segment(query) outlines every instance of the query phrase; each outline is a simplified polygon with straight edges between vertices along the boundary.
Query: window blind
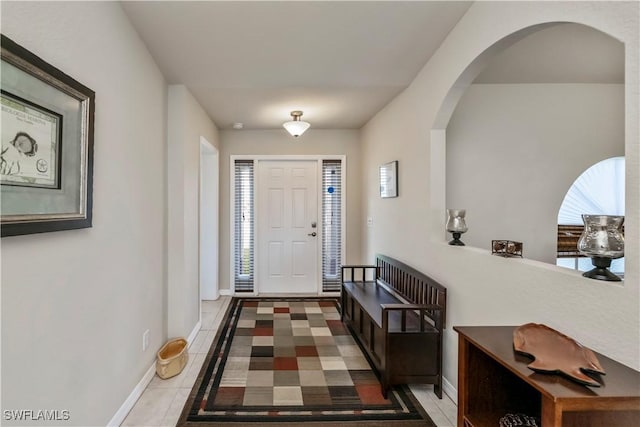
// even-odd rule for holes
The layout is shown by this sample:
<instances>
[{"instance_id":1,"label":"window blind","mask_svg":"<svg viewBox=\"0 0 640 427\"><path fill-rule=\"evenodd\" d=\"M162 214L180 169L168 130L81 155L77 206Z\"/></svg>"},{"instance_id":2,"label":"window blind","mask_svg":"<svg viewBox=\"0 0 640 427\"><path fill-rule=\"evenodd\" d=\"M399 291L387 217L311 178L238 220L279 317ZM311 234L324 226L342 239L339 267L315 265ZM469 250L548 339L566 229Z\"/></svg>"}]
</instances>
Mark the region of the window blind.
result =
<instances>
[{"instance_id":1,"label":"window blind","mask_svg":"<svg viewBox=\"0 0 640 427\"><path fill-rule=\"evenodd\" d=\"M322 190L323 194L322 199L323 230L322 247L322 287L324 292L333 292L340 291L342 250L341 228L342 220L341 216L342 210L341 202L342 198L342 164L340 160L324 160L322 168Z\"/></svg>"},{"instance_id":2,"label":"window blind","mask_svg":"<svg viewBox=\"0 0 640 427\"><path fill-rule=\"evenodd\" d=\"M254 288L254 165L253 160L235 160L235 216L234 220L235 224L235 264L235 292L253 292Z\"/></svg>"}]
</instances>

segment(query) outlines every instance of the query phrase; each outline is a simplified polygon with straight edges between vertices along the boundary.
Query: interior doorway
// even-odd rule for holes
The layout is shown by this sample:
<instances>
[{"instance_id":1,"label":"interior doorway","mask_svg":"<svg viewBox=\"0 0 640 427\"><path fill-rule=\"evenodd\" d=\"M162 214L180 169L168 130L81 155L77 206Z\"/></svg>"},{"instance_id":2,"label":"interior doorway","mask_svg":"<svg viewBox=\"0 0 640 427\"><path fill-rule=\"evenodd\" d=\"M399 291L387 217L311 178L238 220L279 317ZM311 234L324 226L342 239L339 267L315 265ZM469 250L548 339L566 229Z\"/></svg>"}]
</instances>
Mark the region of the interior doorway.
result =
<instances>
[{"instance_id":1,"label":"interior doorway","mask_svg":"<svg viewBox=\"0 0 640 427\"><path fill-rule=\"evenodd\" d=\"M218 224L219 182L219 154L217 149L203 137L200 137L200 156L199 229L199 260L200 300L216 300L219 296L218 269L218 258L219 236Z\"/></svg>"}]
</instances>

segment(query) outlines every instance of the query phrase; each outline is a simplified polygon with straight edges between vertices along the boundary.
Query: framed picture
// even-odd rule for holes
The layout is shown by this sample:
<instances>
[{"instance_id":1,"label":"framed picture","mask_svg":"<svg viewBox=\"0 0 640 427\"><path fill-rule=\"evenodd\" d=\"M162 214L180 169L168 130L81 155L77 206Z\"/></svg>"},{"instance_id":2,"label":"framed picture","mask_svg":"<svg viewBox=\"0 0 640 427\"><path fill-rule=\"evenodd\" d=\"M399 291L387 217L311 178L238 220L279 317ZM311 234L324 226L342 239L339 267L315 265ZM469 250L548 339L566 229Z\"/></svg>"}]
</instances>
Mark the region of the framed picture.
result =
<instances>
[{"instance_id":1,"label":"framed picture","mask_svg":"<svg viewBox=\"0 0 640 427\"><path fill-rule=\"evenodd\" d=\"M384 164L379 168L380 190L380 196L383 198L390 198L398 196L398 180L397 175L398 165L398 161L394 161Z\"/></svg>"},{"instance_id":2,"label":"framed picture","mask_svg":"<svg viewBox=\"0 0 640 427\"><path fill-rule=\"evenodd\" d=\"M1 34L1 65L0 116L2 125L0 133L1 152L0 159L0 227L1 237L92 227L93 132L94 126L95 92L70 77L5 36Z\"/></svg>"}]
</instances>

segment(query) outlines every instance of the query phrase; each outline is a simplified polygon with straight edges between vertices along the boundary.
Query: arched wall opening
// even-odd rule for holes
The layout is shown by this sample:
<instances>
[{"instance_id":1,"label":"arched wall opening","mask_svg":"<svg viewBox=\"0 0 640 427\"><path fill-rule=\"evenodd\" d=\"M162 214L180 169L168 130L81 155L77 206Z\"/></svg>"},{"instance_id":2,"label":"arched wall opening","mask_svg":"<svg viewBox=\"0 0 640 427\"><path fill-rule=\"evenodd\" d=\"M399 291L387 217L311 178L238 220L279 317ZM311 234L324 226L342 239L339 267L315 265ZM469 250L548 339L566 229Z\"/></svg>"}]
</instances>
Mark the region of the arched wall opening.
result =
<instances>
[{"instance_id":1,"label":"arched wall opening","mask_svg":"<svg viewBox=\"0 0 640 427\"><path fill-rule=\"evenodd\" d=\"M431 204L443 212L432 225L440 230L434 236L444 235L445 208L466 209L469 231L463 238L470 246L490 251L491 239L510 239L524 242L524 257L551 264L556 264L557 231L556 214L566 190L585 166L612 156L624 156L625 137L624 126L624 45L614 37L590 26L565 22L554 22L530 26L508 35L487 48L466 67L445 97L435 119L431 134ZM554 76L543 76L543 83L509 79L516 74L500 73L499 66L504 64L505 53L512 54L527 45L530 50L533 41L561 40L565 35L575 47L575 39L587 36L606 41L606 48L616 51L610 68L617 72L616 78L596 76L602 69L595 70L592 75L577 75L577 69L563 69ZM491 69L494 79L487 85L486 68ZM550 61L539 69L547 71L557 65ZM534 70L528 77L539 78ZM480 84L473 83L480 74Z\"/></svg>"},{"instance_id":2,"label":"arched wall opening","mask_svg":"<svg viewBox=\"0 0 640 427\"><path fill-rule=\"evenodd\" d=\"M581 172L591 165L606 158L624 155L624 44L606 34L581 24L561 23L541 29L514 44L492 60L467 89L456 107L447 126L446 161L446 198L447 208L466 208L469 230L463 237L468 246L490 250L492 239L507 239L523 242L525 258L556 265L557 249L557 211L568 188Z\"/></svg>"},{"instance_id":3,"label":"arched wall opening","mask_svg":"<svg viewBox=\"0 0 640 427\"><path fill-rule=\"evenodd\" d=\"M442 56L433 58L408 92L379 119L366 128L365 141L376 147L377 152L367 159L375 161L388 154L384 144L399 121L409 113L415 111L429 118L429 122L410 130L416 140L427 139L426 155L428 160L424 174L426 202L420 219L428 218L420 230L427 236L423 251L404 252L400 243L393 239L371 233L368 252L376 252L391 246L394 251L435 277L452 291L447 315L453 325L514 325L534 321L547 324L575 338L585 345L631 367L638 368L638 283L640 272L637 263L627 263L624 285L602 286L601 282L581 277L579 273L540 262L491 256L490 251L449 246L445 243L451 236L445 232L446 213L446 128L460 98L490 59L519 40L542 29L568 22L587 25L624 43L625 76L624 93L624 112L626 171L626 205L625 236L626 256L638 258L640 251L638 232L639 225L640 147L638 140L638 69L637 20L630 25L623 24L630 10L600 10L606 6L600 4L586 10L564 4L531 5L532 10L513 4L506 14L497 5L479 4L472 7L460 26L444 44ZM458 335L448 328L444 333L445 391L455 397ZM621 348L609 333L613 328L629 342ZM496 24L496 16L501 18L518 16L507 24ZM410 231L420 226L420 221L404 221ZM411 147L404 156L405 161L420 151ZM371 207L384 210L384 204L372 202ZM596 306L603 317L594 318L593 311ZM384 226L394 224L389 219Z\"/></svg>"}]
</instances>

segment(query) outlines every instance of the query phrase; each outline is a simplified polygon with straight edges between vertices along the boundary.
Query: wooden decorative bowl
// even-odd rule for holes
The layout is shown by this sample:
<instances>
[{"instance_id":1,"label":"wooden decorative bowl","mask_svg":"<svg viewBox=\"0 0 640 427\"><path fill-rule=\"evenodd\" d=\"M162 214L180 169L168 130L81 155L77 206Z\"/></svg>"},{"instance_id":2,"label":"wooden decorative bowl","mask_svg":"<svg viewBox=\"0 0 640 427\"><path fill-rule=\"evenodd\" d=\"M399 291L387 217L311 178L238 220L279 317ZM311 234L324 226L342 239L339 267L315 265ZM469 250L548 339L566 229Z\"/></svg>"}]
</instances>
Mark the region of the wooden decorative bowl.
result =
<instances>
[{"instance_id":1,"label":"wooden decorative bowl","mask_svg":"<svg viewBox=\"0 0 640 427\"><path fill-rule=\"evenodd\" d=\"M513 333L514 351L530 356L536 359L527 366L534 371L548 373L562 373L578 383L591 386L599 387L600 383L586 373L604 375L605 373L593 351L583 346L571 338L543 324L528 323L515 329Z\"/></svg>"}]
</instances>

